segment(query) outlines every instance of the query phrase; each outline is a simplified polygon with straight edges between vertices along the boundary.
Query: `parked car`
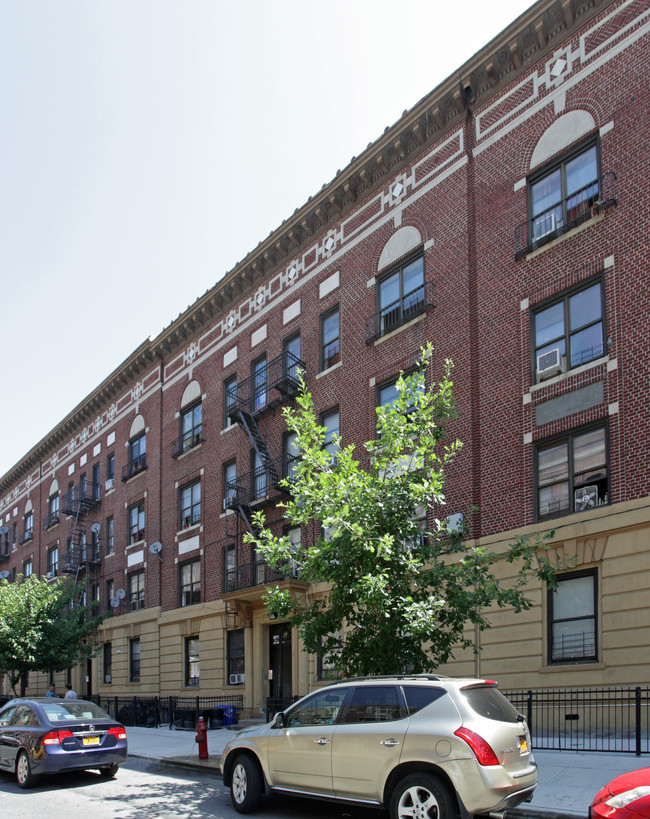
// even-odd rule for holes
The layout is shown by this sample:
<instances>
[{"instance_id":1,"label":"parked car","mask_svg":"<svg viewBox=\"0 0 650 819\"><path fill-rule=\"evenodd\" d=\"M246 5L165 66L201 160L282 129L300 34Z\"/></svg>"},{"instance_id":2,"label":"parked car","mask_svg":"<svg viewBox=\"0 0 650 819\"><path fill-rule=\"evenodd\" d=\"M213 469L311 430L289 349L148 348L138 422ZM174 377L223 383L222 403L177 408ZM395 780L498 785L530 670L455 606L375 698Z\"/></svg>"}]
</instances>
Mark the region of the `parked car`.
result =
<instances>
[{"instance_id":1,"label":"parked car","mask_svg":"<svg viewBox=\"0 0 650 819\"><path fill-rule=\"evenodd\" d=\"M14 773L21 788L31 788L41 775L87 769L97 769L104 777L112 777L127 759L127 741L125 729L100 707L91 702L79 699L44 698L12 699L0 710L0 770Z\"/></svg>"},{"instance_id":2,"label":"parked car","mask_svg":"<svg viewBox=\"0 0 650 819\"><path fill-rule=\"evenodd\" d=\"M595 797L590 807L589 816L593 819L638 819L642 817L650 819L650 768L643 768L617 777L607 784Z\"/></svg>"},{"instance_id":3,"label":"parked car","mask_svg":"<svg viewBox=\"0 0 650 819\"><path fill-rule=\"evenodd\" d=\"M531 751L530 735L524 719L497 689L497 682L475 679L456 679L435 675L403 675L350 679L331 684L299 700L264 726L253 726L237 733L224 750L221 763L224 784L230 787L232 803L240 814L256 810L266 789L390 808L391 819L436 817L442 819L458 816L460 811L473 814L501 811L531 799L537 780L537 767Z\"/></svg>"}]
</instances>

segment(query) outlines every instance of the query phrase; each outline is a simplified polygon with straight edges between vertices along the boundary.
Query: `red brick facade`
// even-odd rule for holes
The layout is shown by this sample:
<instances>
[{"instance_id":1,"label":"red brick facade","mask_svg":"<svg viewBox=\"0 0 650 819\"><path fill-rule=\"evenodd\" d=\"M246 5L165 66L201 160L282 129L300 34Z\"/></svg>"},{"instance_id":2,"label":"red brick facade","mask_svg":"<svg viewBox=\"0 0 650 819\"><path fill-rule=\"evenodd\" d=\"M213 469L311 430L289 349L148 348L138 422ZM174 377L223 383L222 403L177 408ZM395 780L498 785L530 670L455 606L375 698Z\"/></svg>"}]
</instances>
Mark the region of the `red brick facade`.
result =
<instances>
[{"instance_id":1,"label":"red brick facade","mask_svg":"<svg viewBox=\"0 0 650 819\"><path fill-rule=\"evenodd\" d=\"M33 572L46 574L48 549L58 545L61 571L75 524L61 513L59 523L44 529L50 494L63 494L99 465L101 502L90 511L85 526L100 522L100 561L80 569L105 602L107 580L127 592L103 630L115 644L156 630L139 624L143 618L179 623L180 635L210 632L210 649L201 651L201 689L205 670L211 689L228 686L225 631L233 625L249 629L264 616L249 548L240 541L246 524L236 512L224 513L224 465L236 460L238 478L253 470L253 443L240 424L226 427L224 381L249 379L254 361L282 359L284 342L298 334L307 383L320 413L338 409L343 442L358 444L373 436L379 387L410 367L423 343L434 342L434 376L451 357L458 416L448 433L464 442L463 453L448 476L446 515L476 508L470 535L488 545L518 533L555 528L566 553L583 555L577 564L599 571L599 591L626 573L610 574L605 561L638 561L641 589L650 587L648 556L616 540L623 531L648 532L649 457L648 400L648 152L650 50L648 2L547 2L543 0L409 113L156 338L144 344L0 482L0 515L9 532L0 542L1 570L20 572L31 557ZM589 511L574 511L581 477L568 477L569 507L538 517L539 442L573 447L574 436L593 429L605 435L606 476L598 478L598 504ZM536 234L531 187L548 170L571 176L567 163L583 147L596 146L598 191L579 197L580 216L565 196L562 227L554 210L552 230ZM382 280L410 259L423 257L423 287L413 311L372 342ZM538 310L563 300L566 326L564 371L537 383L533 319ZM583 337L602 335L602 349L583 347L584 363L571 361L573 296L592 283L592 306L600 293L604 310ZM646 676L650 624L642 613L620 679L631 683ZM247 644L246 669L259 671L255 688L246 683L247 704L258 705L269 692L260 681L268 660L266 642ZM271 458L282 456L284 426L279 405L256 419ZM322 318L339 309L340 355L336 364L322 371ZM180 565L200 560L200 606L181 606ZM609 641L605 597L599 597L597 670L585 683L603 682ZM182 413L201 403L201 433L178 455ZM200 522L186 526L181 518L181 491L200 480ZM141 425L146 435L146 467L125 481L129 448ZM143 692L183 690L172 664L165 672L150 669ZM540 666L549 666L544 630L548 616L540 590L535 624ZM144 500L145 536L129 544L129 509ZM144 606L130 611L130 574L144 571ZM34 517L33 536L21 545L22 523L30 500ZM236 542L237 574L226 577L226 544ZM130 691L125 665L121 676L114 672L110 692ZM114 517L115 553L106 556L106 519ZM106 488L107 455L115 453L115 488ZM295 660L293 694L304 690L300 661ZM150 645L150 663L164 666L164 637L157 652ZM281 399L268 378L266 404ZM598 473L598 455L592 452L586 471ZM540 684L531 666L526 685ZM97 659L95 685L104 683ZM301 534L307 543L318 529Z\"/></svg>"}]
</instances>

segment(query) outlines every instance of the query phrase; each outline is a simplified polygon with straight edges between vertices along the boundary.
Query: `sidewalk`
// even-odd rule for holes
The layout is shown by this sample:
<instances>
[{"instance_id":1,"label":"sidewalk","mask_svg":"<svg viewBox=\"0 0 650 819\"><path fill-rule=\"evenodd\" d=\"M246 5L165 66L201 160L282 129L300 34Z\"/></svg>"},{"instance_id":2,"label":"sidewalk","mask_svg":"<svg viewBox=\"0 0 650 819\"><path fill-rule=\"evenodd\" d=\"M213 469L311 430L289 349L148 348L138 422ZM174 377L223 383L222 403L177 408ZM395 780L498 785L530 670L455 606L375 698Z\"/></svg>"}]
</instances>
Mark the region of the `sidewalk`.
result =
<instances>
[{"instance_id":1,"label":"sidewalk","mask_svg":"<svg viewBox=\"0 0 650 819\"><path fill-rule=\"evenodd\" d=\"M623 773L650 766L650 759L647 755L639 757L625 753L592 753L565 751L534 751L539 770L539 781L532 802L524 807L506 812L506 819L537 816L550 819L555 816L570 819L587 816L589 806L594 796L608 781ZM233 731L224 728L209 730L207 735L209 759L199 760L195 733L191 731L127 727L130 756L163 761L169 764L208 770L220 775L220 755L226 744L233 735Z\"/></svg>"}]
</instances>

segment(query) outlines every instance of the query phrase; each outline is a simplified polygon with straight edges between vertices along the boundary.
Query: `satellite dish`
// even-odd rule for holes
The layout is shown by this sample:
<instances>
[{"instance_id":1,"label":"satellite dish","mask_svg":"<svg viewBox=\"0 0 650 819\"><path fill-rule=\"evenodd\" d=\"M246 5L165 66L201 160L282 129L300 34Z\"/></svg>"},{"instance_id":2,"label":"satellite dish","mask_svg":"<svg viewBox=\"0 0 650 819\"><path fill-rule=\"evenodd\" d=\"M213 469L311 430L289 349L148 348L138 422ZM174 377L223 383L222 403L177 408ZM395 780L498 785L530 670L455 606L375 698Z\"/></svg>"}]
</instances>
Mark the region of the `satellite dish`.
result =
<instances>
[{"instance_id":1,"label":"satellite dish","mask_svg":"<svg viewBox=\"0 0 650 819\"><path fill-rule=\"evenodd\" d=\"M7 579L9 576L10 572L5 570L5 571L0 572L0 579Z\"/></svg>"},{"instance_id":2,"label":"satellite dish","mask_svg":"<svg viewBox=\"0 0 650 819\"><path fill-rule=\"evenodd\" d=\"M112 608L117 608L120 604L120 600L118 597L114 597L110 600L110 604Z\"/></svg>"},{"instance_id":3,"label":"satellite dish","mask_svg":"<svg viewBox=\"0 0 650 819\"><path fill-rule=\"evenodd\" d=\"M149 547L149 551L153 554L159 554L162 550L163 547L161 543L157 541L157 542L152 543Z\"/></svg>"},{"instance_id":4,"label":"satellite dish","mask_svg":"<svg viewBox=\"0 0 650 819\"><path fill-rule=\"evenodd\" d=\"M116 593L116 597L120 600L124 599L126 595L126 592L124 588L119 588Z\"/></svg>"},{"instance_id":5,"label":"satellite dish","mask_svg":"<svg viewBox=\"0 0 650 819\"><path fill-rule=\"evenodd\" d=\"M7 526L4 526L0 527L0 535L4 535L8 534L9 530L9 527Z\"/></svg>"},{"instance_id":6,"label":"satellite dish","mask_svg":"<svg viewBox=\"0 0 650 819\"><path fill-rule=\"evenodd\" d=\"M101 525L97 522L91 525L91 532L95 533L93 534L97 534L99 533L101 529Z\"/></svg>"}]
</instances>

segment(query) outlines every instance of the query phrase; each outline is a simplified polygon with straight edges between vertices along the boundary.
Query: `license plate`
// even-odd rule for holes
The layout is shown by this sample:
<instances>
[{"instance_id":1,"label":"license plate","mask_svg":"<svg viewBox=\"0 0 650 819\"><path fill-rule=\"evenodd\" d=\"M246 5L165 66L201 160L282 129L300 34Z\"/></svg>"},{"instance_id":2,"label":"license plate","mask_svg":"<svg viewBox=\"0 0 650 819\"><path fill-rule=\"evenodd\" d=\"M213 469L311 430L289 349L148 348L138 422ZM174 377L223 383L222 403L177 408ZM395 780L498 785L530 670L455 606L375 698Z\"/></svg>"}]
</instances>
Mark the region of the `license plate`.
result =
<instances>
[{"instance_id":1,"label":"license plate","mask_svg":"<svg viewBox=\"0 0 650 819\"><path fill-rule=\"evenodd\" d=\"M525 737L521 737L519 738L520 746L520 753L525 753L529 750L528 749L527 741Z\"/></svg>"},{"instance_id":2,"label":"license plate","mask_svg":"<svg viewBox=\"0 0 650 819\"><path fill-rule=\"evenodd\" d=\"M84 737L82 741L82 742L84 746L91 745L96 745L100 744L100 740L99 736L94 736L90 737Z\"/></svg>"}]
</instances>

